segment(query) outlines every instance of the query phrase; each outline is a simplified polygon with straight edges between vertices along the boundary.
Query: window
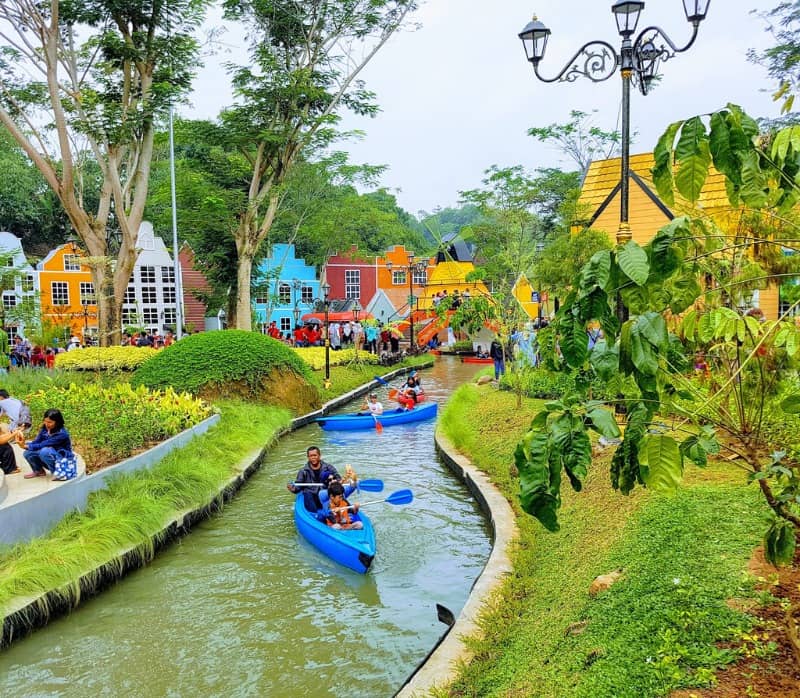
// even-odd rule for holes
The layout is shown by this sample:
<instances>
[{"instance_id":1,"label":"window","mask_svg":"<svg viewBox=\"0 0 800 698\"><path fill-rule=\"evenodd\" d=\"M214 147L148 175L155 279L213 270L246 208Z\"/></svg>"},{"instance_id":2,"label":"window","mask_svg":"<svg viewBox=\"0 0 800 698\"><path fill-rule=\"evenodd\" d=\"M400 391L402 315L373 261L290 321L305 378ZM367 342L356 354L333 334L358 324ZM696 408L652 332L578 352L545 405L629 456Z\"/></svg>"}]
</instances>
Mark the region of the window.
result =
<instances>
[{"instance_id":1,"label":"window","mask_svg":"<svg viewBox=\"0 0 800 698\"><path fill-rule=\"evenodd\" d=\"M176 325L176 311L173 307L172 309L169 308L164 310L164 324L169 325Z\"/></svg>"},{"instance_id":2,"label":"window","mask_svg":"<svg viewBox=\"0 0 800 698\"><path fill-rule=\"evenodd\" d=\"M123 325L138 325L139 323L138 315L135 309L128 308L122 310L122 321Z\"/></svg>"},{"instance_id":3,"label":"window","mask_svg":"<svg viewBox=\"0 0 800 698\"><path fill-rule=\"evenodd\" d=\"M279 327L281 332L290 332L292 328L291 325L291 319L288 317L281 317L280 320Z\"/></svg>"},{"instance_id":4,"label":"window","mask_svg":"<svg viewBox=\"0 0 800 698\"><path fill-rule=\"evenodd\" d=\"M161 269L161 278L163 284L175 284L175 278L174 267L163 266Z\"/></svg>"},{"instance_id":5,"label":"window","mask_svg":"<svg viewBox=\"0 0 800 698\"><path fill-rule=\"evenodd\" d=\"M154 284L156 281L155 267L151 266L142 266L140 269L140 279L141 283L146 284Z\"/></svg>"},{"instance_id":6,"label":"window","mask_svg":"<svg viewBox=\"0 0 800 698\"><path fill-rule=\"evenodd\" d=\"M127 304L132 304L136 303L135 286L129 285L125 291L123 302Z\"/></svg>"},{"instance_id":7,"label":"window","mask_svg":"<svg viewBox=\"0 0 800 698\"><path fill-rule=\"evenodd\" d=\"M54 281L56 282L51 282L51 291L52 303L54 306L61 305L69 305L69 290L67 282Z\"/></svg>"},{"instance_id":8,"label":"window","mask_svg":"<svg viewBox=\"0 0 800 698\"><path fill-rule=\"evenodd\" d=\"M268 334L268 324L263 322L259 324L259 330L262 335L264 335Z\"/></svg>"},{"instance_id":9,"label":"window","mask_svg":"<svg viewBox=\"0 0 800 698\"><path fill-rule=\"evenodd\" d=\"M157 303L157 295L155 286L143 286L141 290L142 296L142 304L153 304Z\"/></svg>"},{"instance_id":10,"label":"window","mask_svg":"<svg viewBox=\"0 0 800 698\"><path fill-rule=\"evenodd\" d=\"M350 299L360 299L360 270L356 269L354 270L345 270L345 298Z\"/></svg>"},{"instance_id":11,"label":"window","mask_svg":"<svg viewBox=\"0 0 800 698\"><path fill-rule=\"evenodd\" d=\"M13 342L17 336L21 336L19 330L17 326L12 325L10 326L6 326L5 329L8 335L10 342Z\"/></svg>"},{"instance_id":12,"label":"window","mask_svg":"<svg viewBox=\"0 0 800 698\"><path fill-rule=\"evenodd\" d=\"M281 283L278 288L279 302L282 304L287 305L291 303L291 287L286 283Z\"/></svg>"},{"instance_id":13,"label":"window","mask_svg":"<svg viewBox=\"0 0 800 698\"><path fill-rule=\"evenodd\" d=\"M269 301L268 297L265 295L256 295L255 298L255 304L258 305L267 305Z\"/></svg>"},{"instance_id":14,"label":"window","mask_svg":"<svg viewBox=\"0 0 800 698\"><path fill-rule=\"evenodd\" d=\"M81 266L80 263L80 259L79 255L73 254L65 254L63 258L64 262L64 271L80 271Z\"/></svg>"},{"instance_id":15,"label":"window","mask_svg":"<svg viewBox=\"0 0 800 698\"><path fill-rule=\"evenodd\" d=\"M402 285L406 284L407 280L406 276L406 272L402 270L392 270L392 281L393 285Z\"/></svg>"},{"instance_id":16,"label":"window","mask_svg":"<svg viewBox=\"0 0 800 698\"><path fill-rule=\"evenodd\" d=\"M9 293L3 293L2 300L3 306L5 309L9 309L14 308L17 304L17 297L13 292Z\"/></svg>"},{"instance_id":17,"label":"window","mask_svg":"<svg viewBox=\"0 0 800 698\"><path fill-rule=\"evenodd\" d=\"M95 304L96 300L93 282L80 282L80 300L81 304Z\"/></svg>"},{"instance_id":18,"label":"window","mask_svg":"<svg viewBox=\"0 0 800 698\"><path fill-rule=\"evenodd\" d=\"M301 300L303 303L310 304L313 302L313 288L309 286L302 286L301 291Z\"/></svg>"},{"instance_id":19,"label":"window","mask_svg":"<svg viewBox=\"0 0 800 698\"><path fill-rule=\"evenodd\" d=\"M163 290L163 297L164 303L176 303L176 294L174 286L164 286L162 290Z\"/></svg>"},{"instance_id":20,"label":"window","mask_svg":"<svg viewBox=\"0 0 800 698\"><path fill-rule=\"evenodd\" d=\"M425 269L414 269L412 278L413 284L422 286L426 285L427 281L427 274Z\"/></svg>"},{"instance_id":21,"label":"window","mask_svg":"<svg viewBox=\"0 0 800 698\"><path fill-rule=\"evenodd\" d=\"M22 290L25 292L30 292L34 290L34 286L35 280L33 274L27 274L22 284Z\"/></svg>"},{"instance_id":22,"label":"window","mask_svg":"<svg viewBox=\"0 0 800 698\"><path fill-rule=\"evenodd\" d=\"M158 308L143 308L142 312L143 320L145 325L158 325Z\"/></svg>"}]
</instances>

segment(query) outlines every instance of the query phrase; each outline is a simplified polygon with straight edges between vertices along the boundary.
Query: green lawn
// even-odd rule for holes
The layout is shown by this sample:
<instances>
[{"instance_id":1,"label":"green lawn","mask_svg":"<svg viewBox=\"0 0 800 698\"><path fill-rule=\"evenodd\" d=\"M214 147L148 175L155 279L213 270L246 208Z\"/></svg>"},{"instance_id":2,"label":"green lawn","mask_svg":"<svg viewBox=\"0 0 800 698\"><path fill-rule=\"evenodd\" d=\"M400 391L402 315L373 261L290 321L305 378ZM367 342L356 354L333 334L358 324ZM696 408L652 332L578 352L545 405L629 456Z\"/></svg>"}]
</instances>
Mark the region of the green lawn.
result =
<instances>
[{"instance_id":1,"label":"green lawn","mask_svg":"<svg viewBox=\"0 0 800 698\"><path fill-rule=\"evenodd\" d=\"M503 586L498 599L480 621L485 637L468 643L475 656L448 691L436 691L435 696L666 696L675 687L709 684L715 668L733 659L733 652L717 649L717 643L734 640L750 626L748 617L727 607L725 599L753 596L752 586L743 571L763 529L764 507L755 488L745 486L738 472L729 466L715 465L688 473L683 487L675 497L660 496L640 489L626 497L611 490L608 468L611 448L596 458L582 493L565 492L558 533L550 533L518 507L518 485L512 471L514 446L536 411L537 401L526 401L518 411L513 394L467 384L455 394L444 411L440 424L451 440L494 480L509 500L518 516L521 539L512 554L514 573ZM594 576L623 568L623 579L593 600L586 593Z\"/></svg>"}]
</instances>

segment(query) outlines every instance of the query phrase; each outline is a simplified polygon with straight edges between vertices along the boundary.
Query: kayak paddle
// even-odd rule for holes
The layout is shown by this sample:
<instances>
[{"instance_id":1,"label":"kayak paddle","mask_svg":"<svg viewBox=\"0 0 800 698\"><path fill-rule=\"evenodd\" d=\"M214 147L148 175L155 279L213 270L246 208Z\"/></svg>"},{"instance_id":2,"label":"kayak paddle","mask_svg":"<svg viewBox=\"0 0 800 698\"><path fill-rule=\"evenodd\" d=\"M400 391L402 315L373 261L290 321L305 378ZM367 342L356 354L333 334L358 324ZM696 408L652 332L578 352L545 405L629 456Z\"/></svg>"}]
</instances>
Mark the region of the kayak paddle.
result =
<instances>
[{"instance_id":1,"label":"kayak paddle","mask_svg":"<svg viewBox=\"0 0 800 698\"><path fill-rule=\"evenodd\" d=\"M388 503L394 505L401 505L410 504L413 500L413 492L409 489L405 489L403 490L399 490L393 493L386 498L381 500L376 500L358 503L362 506L380 503ZM353 508L354 504L347 507L339 507L331 510L340 510Z\"/></svg>"},{"instance_id":2,"label":"kayak paddle","mask_svg":"<svg viewBox=\"0 0 800 698\"><path fill-rule=\"evenodd\" d=\"M384 482L379 479L365 479L356 482L357 489L369 492L381 492L384 488ZM322 485L318 483L289 483L296 487L321 487Z\"/></svg>"},{"instance_id":3,"label":"kayak paddle","mask_svg":"<svg viewBox=\"0 0 800 698\"><path fill-rule=\"evenodd\" d=\"M377 433L382 433L383 431L383 427L380 421L379 420L377 415L373 414L372 416L373 416L375 423L375 428Z\"/></svg>"},{"instance_id":4,"label":"kayak paddle","mask_svg":"<svg viewBox=\"0 0 800 698\"><path fill-rule=\"evenodd\" d=\"M381 377L376 375L375 377L374 375L374 380L376 381L380 384L384 386L389 386L389 384L386 380Z\"/></svg>"}]
</instances>

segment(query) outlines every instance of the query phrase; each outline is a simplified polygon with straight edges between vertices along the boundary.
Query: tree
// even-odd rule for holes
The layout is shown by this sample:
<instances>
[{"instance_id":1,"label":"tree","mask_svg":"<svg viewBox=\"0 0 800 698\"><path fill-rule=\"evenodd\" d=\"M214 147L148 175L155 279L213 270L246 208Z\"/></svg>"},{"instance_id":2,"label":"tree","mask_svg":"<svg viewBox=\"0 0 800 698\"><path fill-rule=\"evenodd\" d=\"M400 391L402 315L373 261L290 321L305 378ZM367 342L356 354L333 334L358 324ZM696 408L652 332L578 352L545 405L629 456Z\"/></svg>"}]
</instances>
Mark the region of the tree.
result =
<instances>
[{"instance_id":1,"label":"tree","mask_svg":"<svg viewBox=\"0 0 800 698\"><path fill-rule=\"evenodd\" d=\"M575 277L596 252L611 248L612 244L606 232L587 228L575 233L566 230L560 233L545 247L540 256L536 258L533 264L532 278L536 279L541 288L548 289L557 297L562 297L570 291Z\"/></svg>"},{"instance_id":2,"label":"tree","mask_svg":"<svg viewBox=\"0 0 800 698\"><path fill-rule=\"evenodd\" d=\"M593 160L598 158L605 159L615 156L618 151L621 137L619 131L604 131L591 123L595 110L589 113L573 109L570 113L570 121L565 124L551 124L545 127L533 127L528 130L528 135L532 136L541 142L554 144L563 152L570 156L580 169L580 173L585 173Z\"/></svg>"},{"instance_id":3,"label":"tree","mask_svg":"<svg viewBox=\"0 0 800 698\"><path fill-rule=\"evenodd\" d=\"M661 229L650 243L642 247L632 241L595 254L582 271L551 328L561 353L550 360L564 367L593 372L612 402L626 414L626 429L611 462L612 485L627 495L637 484L667 491L677 486L686 461L701 465L722 447L735 455L751 482L756 482L775 517L765 535L766 558L778 564L792 561L800 519L800 469L794 457L780 451L768 455L770 444L765 431L769 403L780 397L784 412L800 413L800 400L795 387L781 385L782 369L800 358L800 331L792 320L760 322L755 314L742 315L730 308L709 303L699 281L706 258L719 255L724 248L747 249L757 259L761 247L797 248L796 225L791 237L778 226L751 226L743 236L738 228L726 241L702 218L680 217ZM660 197L671 202L676 190L693 203L697 201L711 163L725 176L728 199L734 210L750 208L765 216L782 217L800 201L796 177L800 169L800 127L785 128L770 138L759 135L755 121L733 104L707 117L694 117L671 124L656 146L654 178ZM561 471L565 472L573 488L579 491L591 457L587 430L592 429L610 439L620 435L611 413L601 401L590 399L584 382L536 415L516 451L523 507L550 529L557 530ZM711 349L713 386L700 385L684 374L686 350ZM586 339L586 324L599 320L607 338L590 351ZM618 293L632 312L621 327L611 304ZM681 417L675 429L664 425L664 414Z\"/></svg>"},{"instance_id":4,"label":"tree","mask_svg":"<svg viewBox=\"0 0 800 698\"><path fill-rule=\"evenodd\" d=\"M750 49L748 56L751 61L766 67L770 77L778 83L778 88L773 97L777 100L783 99L782 113L787 114L791 111L796 93L800 84L800 25L800 0L780 2L773 10L758 13L767 23L768 31L774 37L776 44L760 53Z\"/></svg>"},{"instance_id":5,"label":"tree","mask_svg":"<svg viewBox=\"0 0 800 698\"><path fill-rule=\"evenodd\" d=\"M226 18L244 21L250 29L252 66L233 67L232 74L237 103L223 113L222 120L230 139L241 151L251 166L246 205L234 234L237 256L237 295L235 323L240 330L251 328L250 280L254 258L273 225L282 200L281 186L303 153L323 152L337 137L338 111L344 107L362 115L373 115L378 111L373 96L358 78L359 74L416 6L414 0L310 0L301 3L296 0L225 0Z\"/></svg>"},{"instance_id":6,"label":"tree","mask_svg":"<svg viewBox=\"0 0 800 698\"><path fill-rule=\"evenodd\" d=\"M192 34L210 0L171 0L168 4L146 0L85 0L81 2L7 0L0 5L0 37L6 42L0 54L0 122L25 152L57 196L73 228L88 251L97 296L101 344L116 340L123 298L136 258L135 244L147 197L155 124L166 113L168 106L188 90L198 49ZM85 181L91 161L99 168L99 197L95 207L86 195L94 187ZM121 242L115 264L109 256L109 234L112 228L120 232Z\"/></svg>"}]
</instances>

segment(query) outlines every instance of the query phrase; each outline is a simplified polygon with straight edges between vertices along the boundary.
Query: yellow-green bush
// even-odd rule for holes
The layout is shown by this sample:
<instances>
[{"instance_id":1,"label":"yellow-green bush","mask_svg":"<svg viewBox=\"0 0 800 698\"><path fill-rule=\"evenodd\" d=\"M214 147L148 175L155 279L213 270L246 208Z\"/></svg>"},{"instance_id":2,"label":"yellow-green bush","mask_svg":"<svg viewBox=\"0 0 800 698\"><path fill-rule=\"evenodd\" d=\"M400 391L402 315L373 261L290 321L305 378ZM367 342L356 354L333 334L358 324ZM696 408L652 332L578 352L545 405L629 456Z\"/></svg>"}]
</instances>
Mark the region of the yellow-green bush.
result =
<instances>
[{"instance_id":1,"label":"yellow-green bush","mask_svg":"<svg viewBox=\"0 0 800 698\"><path fill-rule=\"evenodd\" d=\"M56 355L55 368L84 371L134 371L148 359L159 351L148 347L119 347L93 347L74 350Z\"/></svg>"},{"instance_id":2,"label":"yellow-green bush","mask_svg":"<svg viewBox=\"0 0 800 698\"><path fill-rule=\"evenodd\" d=\"M185 393L178 393L169 388L162 391L152 391L143 387L133 388L127 383L119 383L109 387L97 384L71 385L67 388L54 387L32 393L26 397L36 424L47 408L58 408L64 416L65 424L75 443L75 447L90 467L124 459L140 449L175 435L207 418L214 411L210 405Z\"/></svg>"},{"instance_id":3,"label":"yellow-green bush","mask_svg":"<svg viewBox=\"0 0 800 698\"><path fill-rule=\"evenodd\" d=\"M310 366L315 370L321 370L325 364L325 347L297 347L293 350ZM344 349L336 351L331 350L329 353L330 359L330 365L340 365L347 364L354 360L355 356L355 349ZM379 357L364 350L358 350L358 357L360 362L365 363L377 364L379 361Z\"/></svg>"}]
</instances>

